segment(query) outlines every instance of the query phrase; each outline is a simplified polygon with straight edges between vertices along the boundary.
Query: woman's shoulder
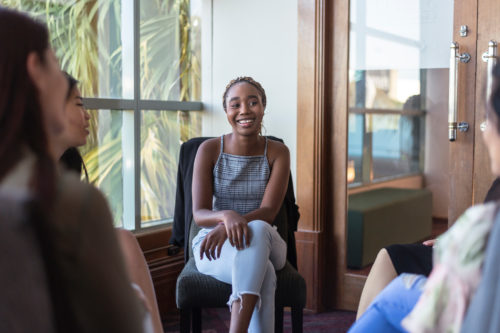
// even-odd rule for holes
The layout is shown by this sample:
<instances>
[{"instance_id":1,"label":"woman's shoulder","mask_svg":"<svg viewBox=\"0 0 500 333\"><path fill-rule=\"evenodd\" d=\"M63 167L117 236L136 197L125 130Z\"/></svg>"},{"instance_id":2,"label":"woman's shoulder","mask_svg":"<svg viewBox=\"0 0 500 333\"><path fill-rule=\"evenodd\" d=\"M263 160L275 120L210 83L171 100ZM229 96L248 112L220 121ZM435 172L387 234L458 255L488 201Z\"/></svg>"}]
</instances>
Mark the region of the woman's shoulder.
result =
<instances>
[{"instance_id":1,"label":"woman's shoulder","mask_svg":"<svg viewBox=\"0 0 500 333\"><path fill-rule=\"evenodd\" d=\"M69 201L79 201L84 197L88 197L94 195L101 196L100 192L92 185L82 181L79 177L77 173L69 170L64 169L59 172L56 182L58 197L60 199L65 199Z\"/></svg>"},{"instance_id":2,"label":"woman's shoulder","mask_svg":"<svg viewBox=\"0 0 500 333\"><path fill-rule=\"evenodd\" d=\"M215 137L206 140L201 143L199 149L210 150L216 150L220 149L220 145L221 139L220 137Z\"/></svg>"},{"instance_id":3,"label":"woman's shoulder","mask_svg":"<svg viewBox=\"0 0 500 333\"><path fill-rule=\"evenodd\" d=\"M290 153L288 147L283 143L282 142L271 139L268 138L267 142L269 163L272 165L273 161L274 161L279 158L289 158Z\"/></svg>"},{"instance_id":4,"label":"woman's shoulder","mask_svg":"<svg viewBox=\"0 0 500 333\"><path fill-rule=\"evenodd\" d=\"M268 138L267 140L268 142L268 151L272 151L278 153L289 153L289 150L287 146L282 142Z\"/></svg>"},{"instance_id":5,"label":"woman's shoulder","mask_svg":"<svg viewBox=\"0 0 500 333\"><path fill-rule=\"evenodd\" d=\"M68 171L61 171L57 177L56 186L56 195L54 205L54 214L61 217L65 221L60 221L60 223L68 224L75 223L75 224L86 223L89 225L100 224L104 218L111 221L111 214L106 199L99 189L92 185L81 181L76 173Z\"/></svg>"},{"instance_id":6,"label":"woman's shoulder","mask_svg":"<svg viewBox=\"0 0 500 333\"><path fill-rule=\"evenodd\" d=\"M221 141L220 137L214 137L216 138L211 138L204 141L199 147L196 155L203 156L204 158L217 159L218 156L220 152L220 147Z\"/></svg>"}]
</instances>

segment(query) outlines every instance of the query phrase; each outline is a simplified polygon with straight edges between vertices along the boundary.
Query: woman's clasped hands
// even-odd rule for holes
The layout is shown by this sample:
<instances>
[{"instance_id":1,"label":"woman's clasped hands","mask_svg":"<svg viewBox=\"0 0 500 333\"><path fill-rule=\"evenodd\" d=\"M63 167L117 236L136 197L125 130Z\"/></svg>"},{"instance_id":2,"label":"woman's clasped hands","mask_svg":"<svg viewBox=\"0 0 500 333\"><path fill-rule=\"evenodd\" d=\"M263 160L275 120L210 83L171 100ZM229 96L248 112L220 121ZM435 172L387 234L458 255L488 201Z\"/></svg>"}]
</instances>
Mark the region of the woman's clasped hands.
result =
<instances>
[{"instance_id":1,"label":"woman's clasped hands","mask_svg":"<svg viewBox=\"0 0 500 333\"><path fill-rule=\"evenodd\" d=\"M224 215L223 221L219 222L217 226L211 231L207 235L202 242L200 248L200 258L203 259L204 253L208 260L214 260L220 257L223 244L228 239L231 246L235 247L239 250L245 248L245 244L249 244L250 240L250 236L247 224L249 222L242 216L234 211L229 210L224 212L223 217Z\"/></svg>"}]
</instances>

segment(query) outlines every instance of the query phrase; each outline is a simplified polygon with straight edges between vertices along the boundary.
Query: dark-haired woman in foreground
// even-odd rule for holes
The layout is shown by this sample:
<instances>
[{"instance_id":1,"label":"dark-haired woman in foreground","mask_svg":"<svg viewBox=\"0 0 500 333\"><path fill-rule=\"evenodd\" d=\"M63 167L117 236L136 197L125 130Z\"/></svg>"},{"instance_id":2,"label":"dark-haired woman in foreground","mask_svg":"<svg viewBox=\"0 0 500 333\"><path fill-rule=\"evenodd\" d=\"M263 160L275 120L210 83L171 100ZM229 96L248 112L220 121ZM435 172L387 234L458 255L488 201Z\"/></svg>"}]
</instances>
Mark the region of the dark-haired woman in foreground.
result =
<instances>
[{"instance_id":1,"label":"dark-haired woman in foreground","mask_svg":"<svg viewBox=\"0 0 500 333\"><path fill-rule=\"evenodd\" d=\"M288 183L290 158L288 148L283 144L261 136L262 119L266 105L266 95L260 84L249 77L239 77L228 84L223 96L223 105L228 121L232 128L232 132L217 138L207 140L200 146L195 159L192 190L193 196L193 218L202 229L193 240L192 247L198 270L226 283L232 284L232 294L228 301L231 311L230 332L274 332L274 303L276 284L275 270L281 269L286 264L286 245L272 225L283 201Z\"/></svg>"},{"instance_id":2,"label":"dark-haired woman in foreground","mask_svg":"<svg viewBox=\"0 0 500 333\"><path fill-rule=\"evenodd\" d=\"M37 331L84 332L144 332L145 309L130 287L123 261L112 225L110 211L102 194L92 186L82 183L73 175L57 172L50 142L64 131L65 123L64 106L67 89L67 83L48 41L48 33L45 26L20 13L0 7L0 191L6 195L14 196L22 203L26 203L33 222L45 267L53 317L46 322L47 327L37 327ZM10 331L16 331L22 326L20 322L8 322L11 318L2 318L2 325ZM24 312L21 317L28 324L33 313Z\"/></svg>"},{"instance_id":3,"label":"dark-haired woman in foreground","mask_svg":"<svg viewBox=\"0 0 500 333\"><path fill-rule=\"evenodd\" d=\"M498 211L498 202L491 202L469 208L448 231L437 239L434 250L434 266L428 279L421 275L404 274L395 279L379 294L360 318L351 328L350 332L459 332L470 301L481 279L482 269L488 237ZM500 64L493 69L494 80L491 98L487 111L487 119L483 137L490 157L492 173L496 176L500 176Z\"/></svg>"}]
</instances>

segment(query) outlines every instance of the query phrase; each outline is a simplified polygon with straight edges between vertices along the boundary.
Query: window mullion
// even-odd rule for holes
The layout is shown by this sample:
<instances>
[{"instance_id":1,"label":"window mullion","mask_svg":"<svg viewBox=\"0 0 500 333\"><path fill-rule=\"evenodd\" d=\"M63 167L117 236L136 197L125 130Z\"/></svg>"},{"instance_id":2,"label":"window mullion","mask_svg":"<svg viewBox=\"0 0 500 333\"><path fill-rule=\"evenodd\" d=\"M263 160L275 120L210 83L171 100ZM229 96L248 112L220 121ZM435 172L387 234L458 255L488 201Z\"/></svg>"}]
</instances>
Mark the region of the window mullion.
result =
<instances>
[{"instance_id":1,"label":"window mullion","mask_svg":"<svg viewBox=\"0 0 500 333\"><path fill-rule=\"evenodd\" d=\"M140 166L141 135L140 131L141 111L139 108L139 102L141 93L140 90L140 0L133 0L134 6L134 18L133 22L134 36L134 99L135 103L134 114L134 165L135 175L134 179L135 189L135 230L141 230L141 193L140 188L141 164Z\"/></svg>"}]
</instances>

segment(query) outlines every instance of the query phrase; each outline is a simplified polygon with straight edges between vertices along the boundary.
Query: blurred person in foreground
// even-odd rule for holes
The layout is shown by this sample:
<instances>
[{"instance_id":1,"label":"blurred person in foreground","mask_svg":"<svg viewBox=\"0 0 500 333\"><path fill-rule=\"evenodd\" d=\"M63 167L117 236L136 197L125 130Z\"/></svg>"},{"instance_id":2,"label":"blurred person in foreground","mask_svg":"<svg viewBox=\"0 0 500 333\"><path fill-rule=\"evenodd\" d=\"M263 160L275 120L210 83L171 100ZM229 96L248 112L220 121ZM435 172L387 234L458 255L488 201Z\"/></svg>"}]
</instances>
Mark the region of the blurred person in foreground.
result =
<instances>
[{"instance_id":1,"label":"blurred person in foreground","mask_svg":"<svg viewBox=\"0 0 500 333\"><path fill-rule=\"evenodd\" d=\"M68 85L48 40L48 32L46 27L23 14L0 6L0 197L12 198L23 207L36 237L32 241L38 245L44 272L44 281L37 281L40 288L45 288L47 301L43 310L53 315L38 322L33 320L37 315L28 309L16 307L17 299L29 299L31 295L21 293L15 298L2 298L0 312L0 331L17 332L28 331L28 326L40 332L151 332L151 323L146 320L147 311L130 286L124 263L113 228L110 211L102 194L92 186L81 182L75 175L57 171L50 142L65 129L64 107ZM15 286L17 276L10 276L9 272L2 271L3 279Z\"/></svg>"},{"instance_id":2,"label":"blurred person in foreground","mask_svg":"<svg viewBox=\"0 0 500 333\"><path fill-rule=\"evenodd\" d=\"M429 276L404 273L396 278L377 296L364 313L354 324L349 332L353 333L362 332L460 332L470 302L482 279L482 269L491 230L493 229L499 206L497 200L473 206L466 210L449 230L435 240L433 254L433 267ZM492 92L486 113L487 119L483 135L483 139L489 154L492 172L496 177L500 177L500 64L493 69L493 83Z\"/></svg>"}]
</instances>

